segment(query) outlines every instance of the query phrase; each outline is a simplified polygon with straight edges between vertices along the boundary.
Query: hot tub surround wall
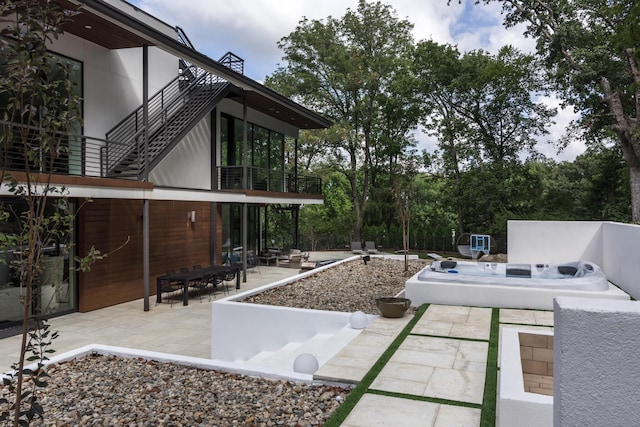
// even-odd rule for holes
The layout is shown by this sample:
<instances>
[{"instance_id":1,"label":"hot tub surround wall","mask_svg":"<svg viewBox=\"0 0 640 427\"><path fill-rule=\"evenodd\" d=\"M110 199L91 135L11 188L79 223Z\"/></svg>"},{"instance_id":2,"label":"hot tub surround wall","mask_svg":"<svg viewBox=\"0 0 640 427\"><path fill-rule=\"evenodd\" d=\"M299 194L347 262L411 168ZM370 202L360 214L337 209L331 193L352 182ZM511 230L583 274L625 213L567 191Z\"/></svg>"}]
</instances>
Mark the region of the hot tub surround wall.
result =
<instances>
[{"instance_id":1,"label":"hot tub surround wall","mask_svg":"<svg viewBox=\"0 0 640 427\"><path fill-rule=\"evenodd\" d=\"M640 252L637 245L640 240L640 225L608 222L568 221L508 221L508 255L510 263L561 263L578 259L592 262L600 266L607 276L608 280L635 298L640 299L640 264Z\"/></svg>"}]
</instances>

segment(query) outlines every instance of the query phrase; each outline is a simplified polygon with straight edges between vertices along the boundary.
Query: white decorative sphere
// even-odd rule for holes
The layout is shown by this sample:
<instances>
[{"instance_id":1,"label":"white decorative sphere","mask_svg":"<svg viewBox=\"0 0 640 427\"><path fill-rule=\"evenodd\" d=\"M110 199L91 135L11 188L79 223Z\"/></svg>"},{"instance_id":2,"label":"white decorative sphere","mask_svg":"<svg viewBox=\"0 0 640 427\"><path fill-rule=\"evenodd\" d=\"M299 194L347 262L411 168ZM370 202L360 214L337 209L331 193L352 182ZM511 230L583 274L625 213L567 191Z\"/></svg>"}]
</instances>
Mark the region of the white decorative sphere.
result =
<instances>
[{"instance_id":1,"label":"white decorative sphere","mask_svg":"<svg viewBox=\"0 0 640 427\"><path fill-rule=\"evenodd\" d=\"M350 323L352 328L355 329L363 329L367 326L368 322L368 319L366 314L361 311L357 311L353 313L352 313L350 317Z\"/></svg>"},{"instance_id":2,"label":"white decorative sphere","mask_svg":"<svg viewBox=\"0 0 640 427\"><path fill-rule=\"evenodd\" d=\"M293 366L294 372L306 374L312 374L319 369L319 363L316 357L309 353L303 353L296 357Z\"/></svg>"}]
</instances>

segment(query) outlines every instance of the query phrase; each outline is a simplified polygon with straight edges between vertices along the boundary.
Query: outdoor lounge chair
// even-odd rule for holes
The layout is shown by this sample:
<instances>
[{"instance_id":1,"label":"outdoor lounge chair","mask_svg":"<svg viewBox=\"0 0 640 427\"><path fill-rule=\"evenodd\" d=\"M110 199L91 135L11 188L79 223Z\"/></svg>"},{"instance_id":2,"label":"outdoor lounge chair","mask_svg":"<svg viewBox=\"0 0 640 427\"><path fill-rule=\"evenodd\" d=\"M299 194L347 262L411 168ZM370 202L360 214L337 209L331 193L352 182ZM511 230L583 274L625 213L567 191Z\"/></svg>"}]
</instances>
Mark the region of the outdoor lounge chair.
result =
<instances>
[{"instance_id":1,"label":"outdoor lounge chair","mask_svg":"<svg viewBox=\"0 0 640 427\"><path fill-rule=\"evenodd\" d=\"M377 254L378 252L378 251L375 245L375 242L371 241L366 241L365 244L366 251L370 254Z\"/></svg>"},{"instance_id":2,"label":"outdoor lounge chair","mask_svg":"<svg viewBox=\"0 0 640 427\"><path fill-rule=\"evenodd\" d=\"M363 254L362 242L351 242L351 249L353 254Z\"/></svg>"},{"instance_id":3,"label":"outdoor lounge chair","mask_svg":"<svg viewBox=\"0 0 640 427\"><path fill-rule=\"evenodd\" d=\"M299 268L302 263L308 261L309 255L307 252L303 252L298 249L291 249L288 254L282 255L278 259L278 266L288 267Z\"/></svg>"}]
</instances>

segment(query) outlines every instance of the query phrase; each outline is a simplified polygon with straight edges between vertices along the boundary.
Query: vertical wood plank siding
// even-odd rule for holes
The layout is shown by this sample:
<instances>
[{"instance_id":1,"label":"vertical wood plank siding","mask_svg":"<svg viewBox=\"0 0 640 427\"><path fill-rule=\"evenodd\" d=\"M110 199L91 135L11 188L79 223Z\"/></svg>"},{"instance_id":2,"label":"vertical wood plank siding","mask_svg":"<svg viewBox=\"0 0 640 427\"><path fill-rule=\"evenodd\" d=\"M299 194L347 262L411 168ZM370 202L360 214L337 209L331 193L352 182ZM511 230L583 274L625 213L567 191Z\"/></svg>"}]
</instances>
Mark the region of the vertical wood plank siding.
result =
<instances>
[{"instance_id":1,"label":"vertical wood plank siding","mask_svg":"<svg viewBox=\"0 0 640 427\"><path fill-rule=\"evenodd\" d=\"M79 311L84 312L93 310L143 297L142 220L143 201L137 200L97 199L83 205L79 212L78 233L78 256L84 256L93 245L103 253L109 253L108 257L93 264L89 272L79 273ZM169 270L187 266L191 268L194 264L209 265L211 257L210 251L211 243L210 204L197 202L167 201L150 201L150 294L155 295L155 278ZM195 223L189 222L188 213L195 210ZM110 253L126 242L129 236L129 242L116 252Z\"/></svg>"}]
</instances>

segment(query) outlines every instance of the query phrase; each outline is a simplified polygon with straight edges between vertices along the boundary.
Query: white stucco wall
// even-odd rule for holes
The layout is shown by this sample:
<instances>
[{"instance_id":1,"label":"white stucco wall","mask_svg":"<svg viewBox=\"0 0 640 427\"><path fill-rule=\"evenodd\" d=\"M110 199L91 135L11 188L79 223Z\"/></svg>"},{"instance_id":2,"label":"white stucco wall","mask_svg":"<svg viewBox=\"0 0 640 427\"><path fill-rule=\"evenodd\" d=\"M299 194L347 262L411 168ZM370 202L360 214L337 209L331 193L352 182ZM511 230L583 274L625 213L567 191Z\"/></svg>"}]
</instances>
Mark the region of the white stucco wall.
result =
<instances>
[{"instance_id":1,"label":"white stucco wall","mask_svg":"<svg viewBox=\"0 0 640 427\"><path fill-rule=\"evenodd\" d=\"M150 173L150 179L155 185L182 188L210 190L212 173L211 158L211 135L210 116L207 116L196 126L190 132Z\"/></svg>"},{"instance_id":2,"label":"white stucco wall","mask_svg":"<svg viewBox=\"0 0 640 427\"><path fill-rule=\"evenodd\" d=\"M640 226L632 224L612 223L603 223L603 242L602 253L603 261L601 265L609 280L621 287L628 293L636 299L640 299Z\"/></svg>"},{"instance_id":3,"label":"white stucco wall","mask_svg":"<svg viewBox=\"0 0 640 427\"><path fill-rule=\"evenodd\" d=\"M142 104L142 48L111 50L69 34L65 34L53 43L51 47L52 51L82 62L84 73L83 91L84 101L84 135L104 139L106 131L110 129L127 115ZM173 56L154 47L149 47L149 92L151 96L178 75L178 60Z\"/></svg>"},{"instance_id":4,"label":"white stucco wall","mask_svg":"<svg viewBox=\"0 0 640 427\"><path fill-rule=\"evenodd\" d=\"M575 221L508 221L507 227L508 237L507 254L510 263L560 263L580 260L593 262L602 267L602 243L603 235L601 222Z\"/></svg>"},{"instance_id":5,"label":"white stucco wall","mask_svg":"<svg viewBox=\"0 0 640 427\"><path fill-rule=\"evenodd\" d=\"M638 351L640 344L640 302L624 302L560 297L556 300L554 310L554 425L566 427L603 426L628 426L637 425L640 418L640 372L638 368Z\"/></svg>"},{"instance_id":6,"label":"white stucco wall","mask_svg":"<svg viewBox=\"0 0 640 427\"><path fill-rule=\"evenodd\" d=\"M533 331L525 328L501 327L499 385L498 426L503 427L525 426L530 427L548 427L553 425L553 396L549 396L525 391L520 349L519 332L525 332L548 336L554 333L550 330L537 330Z\"/></svg>"}]
</instances>

